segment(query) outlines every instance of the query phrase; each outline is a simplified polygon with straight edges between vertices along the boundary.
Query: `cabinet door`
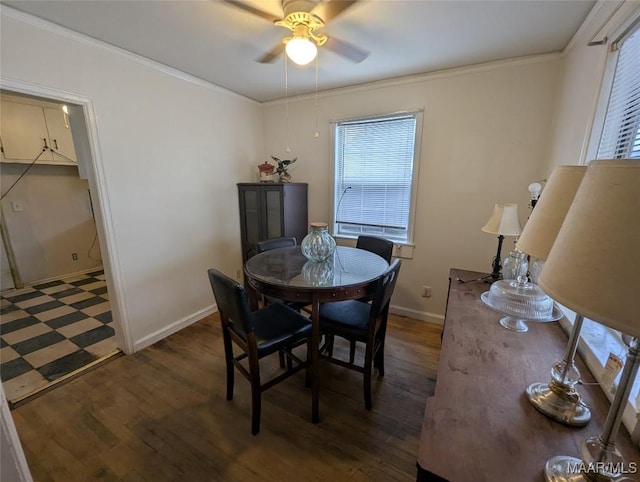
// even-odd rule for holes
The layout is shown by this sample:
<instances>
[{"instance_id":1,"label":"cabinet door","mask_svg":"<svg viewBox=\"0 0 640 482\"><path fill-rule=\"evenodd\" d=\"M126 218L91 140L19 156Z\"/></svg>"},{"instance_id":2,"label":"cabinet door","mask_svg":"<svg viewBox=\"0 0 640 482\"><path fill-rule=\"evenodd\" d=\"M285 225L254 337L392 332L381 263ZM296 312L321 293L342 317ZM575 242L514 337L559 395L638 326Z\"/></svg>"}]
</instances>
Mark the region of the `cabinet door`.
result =
<instances>
[{"instance_id":1,"label":"cabinet door","mask_svg":"<svg viewBox=\"0 0 640 482\"><path fill-rule=\"evenodd\" d=\"M263 211L264 219L265 239L275 238L283 236L283 193L282 188L278 187L270 188L265 186L264 191L264 204Z\"/></svg>"},{"instance_id":2,"label":"cabinet door","mask_svg":"<svg viewBox=\"0 0 640 482\"><path fill-rule=\"evenodd\" d=\"M262 240L261 233L261 209L260 190L256 188L246 187L240 187L240 205L243 258L244 261L255 254L255 247L258 241Z\"/></svg>"},{"instance_id":3,"label":"cabinet door","mask_svg":"<svg viewBox=\"0 0 640 482\"><path fill-rule=\"evenodd\" d=\"M3 159L31 162L41 153L43 148L48 141L48 134L42 107L26 104L2 101L0 123L3 154ZM52 154L48 151L40 156L39 160L52 160Z\"/></svg>"},{"instance_id":4,"label":"cabinet door","mask_svg":"<svg viewBox=\"0 0 640 482\"><path fill-rule=\"evenodd\" d=\"M53 159L63 162L75 163L76 157L68 118L61 108L44 107L44 114L50 143L50 147L57 151L60 155L53 153Z\"/></svg>"}]
</instances>

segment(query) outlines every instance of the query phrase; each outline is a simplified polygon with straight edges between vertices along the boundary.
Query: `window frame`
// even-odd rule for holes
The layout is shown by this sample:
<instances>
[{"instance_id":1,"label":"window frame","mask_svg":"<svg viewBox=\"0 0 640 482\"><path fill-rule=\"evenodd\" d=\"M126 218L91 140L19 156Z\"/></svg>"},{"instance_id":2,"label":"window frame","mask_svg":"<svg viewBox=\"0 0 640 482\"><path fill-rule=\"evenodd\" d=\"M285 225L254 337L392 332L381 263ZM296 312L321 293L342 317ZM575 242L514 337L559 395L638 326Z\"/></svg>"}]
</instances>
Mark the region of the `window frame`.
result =
<instances>
[{"instance_id":1,"label":"window frame","mask_svg":"<svg viewBox=\"0 0 640 482\"><path fill-rule=\"evenodd\" d=\"M412 174L407 233L407 238L404 242L393 238L394 246L408 246L413 248L414 244L417 204L417 194L420 168L422 137L424 117L424 108L407 111L402 111L379 114L373 114L331 121L330 137L331 147L331 179L330 188L331 210L331 229L333 236L339 239L355 240L359 235L337 234L336 209L339 205L342 192L337 192L337 171L336 145L337 139L335 134L339 124L349 122L367 122L405 116L413 116L415 120L415 130Z\"/></svg>"},{"instance_id":2,"label":"window frame","mask_svg":"<svg viewBox=\"0 0 640 482\"><path fill-rule=\"evenodd\" d=\"M587 147L582 163L586 166L593 159L597 159L600 145L604 130L609 104L611 98L615 74L617 67L621 49L625 40L636 33L640 33L640 17L637 17L626 26L618 35L616 40L608 44L605 63L604 71L588 142Z\"/></svg>"},{"instance_id":3,"label":"window frame","mask_svg":"<svg viewBox=\"0 0 640 482\"><path fill-rule=\"evenodd\" d=\"M622 369L618 374L611 388L602 385L605 366L609 353L619 356L625 363L629 348L623 342L619 332L585 317L583 326L580 333L578 348L579 354L610 401L612 401L619 382ZM640 33L640 17L637 17L616 30L615 40L608 44L603 75L599 94L589 135L585 156L580 163L587 166L592 159L597 159L601 139L604 133L604 128L620 53L624 41L635 33ZM637 376L625 405L623 416L623 422L631 434L637 434L640 430L640 371ZM575 312L560 304L565 316L559 323L567 333L571 332L575 318Z\"/></svg>"}]
</instances>

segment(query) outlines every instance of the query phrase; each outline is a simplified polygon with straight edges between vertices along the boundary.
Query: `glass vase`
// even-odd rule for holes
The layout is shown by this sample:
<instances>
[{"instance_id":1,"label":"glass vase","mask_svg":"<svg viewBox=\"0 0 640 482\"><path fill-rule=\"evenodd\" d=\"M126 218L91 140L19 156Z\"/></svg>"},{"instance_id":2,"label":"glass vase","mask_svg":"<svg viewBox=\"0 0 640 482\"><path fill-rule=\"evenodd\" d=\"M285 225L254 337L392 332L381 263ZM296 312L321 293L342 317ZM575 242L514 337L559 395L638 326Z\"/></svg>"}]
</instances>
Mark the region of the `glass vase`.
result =
<instances>
[{"instance_id":1,"label":"glass vase","mask_svg":"<svg viewBox=\"0 0 640 482\"><path fill-rule=\"evenodd\" d=\"M329 259L324 260L326 261L318 262L307 261L302 268L302 274L304 279L312 286L328 286L333 279L334 272L333 269L333 261Z\"/></svg>"},{"instance_id":2,"label":"glass vase","mask_svg":"<svg viewBox=\"0 0 640 482\"><path fill-rule=\"evenodd\" d=\"M336 244L334 239L328 232L328 228L326 223L320 223L316 222L310 224L309 232L301 242L301 250L304 256L311 262L322 262L335 252Z\"/></svg>"},{"instance_id":3,"label":"glass vase","mask_svg":"<svg viewBox=\"0 0 640 482\"><path fill-rule=\"evenodd\" d=\"M520 277L524 277L526 282L526 277L528 269L527 255L523 252L517 251L510 251L509 256L504 259L503 264L503 278L506 280L519 280Z\"/></svg>"}]
</instances>

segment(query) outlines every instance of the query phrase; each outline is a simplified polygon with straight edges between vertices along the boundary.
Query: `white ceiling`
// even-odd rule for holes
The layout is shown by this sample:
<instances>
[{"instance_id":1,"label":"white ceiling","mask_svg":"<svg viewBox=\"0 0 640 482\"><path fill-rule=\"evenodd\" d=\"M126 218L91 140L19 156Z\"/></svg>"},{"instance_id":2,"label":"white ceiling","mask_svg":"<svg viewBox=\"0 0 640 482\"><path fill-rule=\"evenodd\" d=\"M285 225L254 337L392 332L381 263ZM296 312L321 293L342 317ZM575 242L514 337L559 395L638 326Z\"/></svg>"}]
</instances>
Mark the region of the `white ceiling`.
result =
<instances>
[{"instance_id":1,"label":"white ceiling","mask_svg":"<svg viewBox=\"0 0 640 482\"><path fill-rule=\"evenodd\" d=\"M368 50L370 54L362 63L354 63L320 47L318 70L319 91L384 79L536 54L560 52L565 48L596 2L589 0L521 0L499 1L475 0L361 0L330 21L323 32ZM2 0L4 4L151 59L261 102L285 97L285 70L282 55L273 64L262 64L255 61L276 45L289 31L220 0L69 1L51 0L42 1ZM288 95L311 93L315 88L315 63L303 68L288 62ZM280 0L245 0L248 4L279 17L283 14Z\"/></svg>"}]
</instances>

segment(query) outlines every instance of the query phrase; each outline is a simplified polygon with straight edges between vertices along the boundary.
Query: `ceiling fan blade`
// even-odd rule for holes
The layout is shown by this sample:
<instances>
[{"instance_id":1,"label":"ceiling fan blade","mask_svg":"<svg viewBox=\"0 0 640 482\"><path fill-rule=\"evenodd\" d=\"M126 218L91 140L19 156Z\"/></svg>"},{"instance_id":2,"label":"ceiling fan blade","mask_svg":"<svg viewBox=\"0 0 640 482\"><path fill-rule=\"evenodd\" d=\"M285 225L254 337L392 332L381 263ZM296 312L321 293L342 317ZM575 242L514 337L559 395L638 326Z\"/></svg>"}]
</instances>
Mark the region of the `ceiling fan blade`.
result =
<instances>
[{"instance_id":1,"label":"ceiling fan blade","mask_svg":"<svg viewBox=\"0 0 640 482\"><path fill-rule=\"evenodd\" d=\"M339 15L354 4L358 2L358 0L325 0L312 9L312 14L319 16L326 24L332 19Z\"/></svg>"},{"instance_id":2,"label":"ceiling fan blade","mask_svg":"<svg viewBox=\"0 0 640 482\"><path fill-rule=\"evenodd\" d=\"M241 1L237 0L223 0L223 2L235 7L239 8L245 11L273 22L280 19L280 18L262 10L256 8Z\"/></svg>"},{"instance_id":3,"label":"ceiling fan blade","mask_svg":"<svg viewBox=\"0 0 640 482\"><path fill-rule=\"evenodd\" d=\"M358 47L350 43L337 39L331 35L327 41L323 46L323 47L349 59L355 63L359 63L366 59L369 56L369 52Z\"/></svg>"},{"instance_id":4,"label":"ceiling fan blade","mask_svg":"<svg viewBox=\"0 0 640 482\"><path fill-rule=\"evenodd\" d=\"M284 43L280 42L272 49L262 57L256 60L261 63L271 63L275 61L277 57L283 53L284 49Z\"/></svg>"}]
</instances>

